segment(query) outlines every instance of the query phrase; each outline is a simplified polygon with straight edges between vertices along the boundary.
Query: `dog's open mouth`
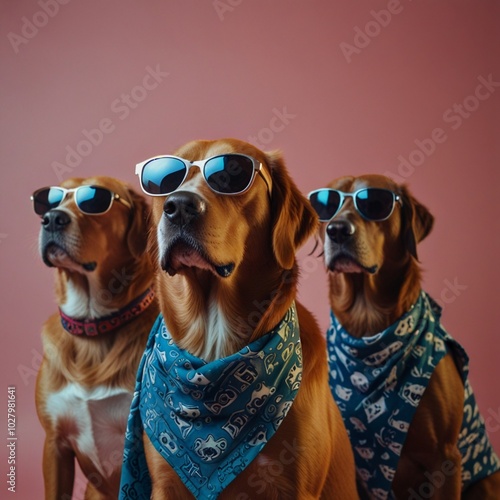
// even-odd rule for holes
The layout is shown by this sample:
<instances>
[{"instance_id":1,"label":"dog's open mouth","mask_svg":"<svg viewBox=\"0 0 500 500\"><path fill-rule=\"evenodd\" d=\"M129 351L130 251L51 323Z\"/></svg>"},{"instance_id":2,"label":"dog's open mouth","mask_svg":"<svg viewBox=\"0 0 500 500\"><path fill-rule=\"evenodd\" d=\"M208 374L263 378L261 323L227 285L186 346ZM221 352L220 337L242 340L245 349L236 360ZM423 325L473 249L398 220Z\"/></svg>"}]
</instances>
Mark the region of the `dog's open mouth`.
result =
<instances>
[{"instance_id":1,"label":"dog's open mouth","mask_svg":"<svg viewBox=\"0 0 500 500\"><path fill-rule=\"evenodd\" d=\"M358 260L351 256L347 254L339 254L333 258L328 267L330 271L334 272L347 273L362 273L375 274L378 268L378 265L370 266L365 266L361 264Z\"/></svg>"},{"instance_id":2,"label":"dog's open mouth","mask_svg":"<svg viewBox=\"0 0 500 500\"><path fill-rule=\"evenodd\" d=\"M94 261L85 263L81 263L72 258L67 251L56 243L51 243L46 245L43 251L43 262L49 267L54 267L63 268L80 272L85 271L94 271L98 264Z\"/></svg>"},{"instance_id":3,"label":"dog's open mouth","mask_svg":"<svg viewBox=\"0 0 500 500\"><path fill-rule=\"evenodd\" d=\"M184 241L180 241L172 245L168 252L166 252L166 256L162 261L162 268L170 275L174 275L186 268L196 268L209 271L217 276L225 278L230 276L235 268L234 263L230 263L221 265L217 265L210 260L201 247L193 243Z\"/></svg>"}]
</instances>

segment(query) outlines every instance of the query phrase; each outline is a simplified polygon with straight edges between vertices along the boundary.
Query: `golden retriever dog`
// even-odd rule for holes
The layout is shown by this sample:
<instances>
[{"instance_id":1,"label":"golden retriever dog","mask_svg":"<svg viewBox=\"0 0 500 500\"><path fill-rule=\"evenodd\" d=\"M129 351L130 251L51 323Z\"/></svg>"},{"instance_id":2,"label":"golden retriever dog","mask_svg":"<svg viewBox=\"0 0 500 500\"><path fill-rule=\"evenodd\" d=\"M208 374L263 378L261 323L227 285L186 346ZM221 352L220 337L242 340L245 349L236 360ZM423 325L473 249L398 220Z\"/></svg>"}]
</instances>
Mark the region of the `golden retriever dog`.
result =
<instances>
[{"instance_id":1,"label":"golden retriever dog","mask_svg":"<svg viewBox=\"0 0 500 500\"><path fill-rule=\"evenodd\" d=\"M429 210L412 196L407 188L381 175L366 175L358 177L343 177L309 194L309 198L321 221L319 236L323 246L325 263L328 271L329 296L332 314L327 339L332 393L340 408L353 446L357 470L372 498L422 499L494 499L500 496L499 461L491 447L467 377L468 359L461 346L448 335L440 323L441 308L421 289L421 273L417 256L417 244L430 233L434 219Z\"/></svg>"},{"instance_id":2,"label":"golden retriever dog","mask_svg":"<svg viewBox=\"0 0 500 500\"><path fill-rule=\"evenodd\" d=\"M136 166L143 190L154 197L152 203L153 227L151 247L158 265L156 284L162 317L153 329L139 373L126 442L121 490L122 498L183 499L201 498L242 499L258 498L345 499L357 498L354 460L341 416L329 393L324 339L313 316L296 299L298 273L295 252L318 226L315 214L286 171L283 158L278 152L264 153L247 143L233 139L192 141L169 156L156 157Z\"/></svg>"},{"instance_id":3,"label":"golden retriever dog","mask_svg":"<svg viewBox=\"0 0 500 500\"><path fill-rule=\"evenodd\" d=\"M42 335L44 353L36 384L36 403L38 415L46 434L43 456L43 469L46 499L70 499L74 487L75 457L88 482L85 499L117 498L119 486L125 432L137 368L151 327L159 311L153 288L153 268L144 243L147 237L149 209L144 198L121 182L107 177L71 178L58 186L37 190L32 197L35 212L43 218L39 241L40 254L46 266L55 267L55 290L59 311L52 315L44 325Z\"/></svg>"}]
</instances>

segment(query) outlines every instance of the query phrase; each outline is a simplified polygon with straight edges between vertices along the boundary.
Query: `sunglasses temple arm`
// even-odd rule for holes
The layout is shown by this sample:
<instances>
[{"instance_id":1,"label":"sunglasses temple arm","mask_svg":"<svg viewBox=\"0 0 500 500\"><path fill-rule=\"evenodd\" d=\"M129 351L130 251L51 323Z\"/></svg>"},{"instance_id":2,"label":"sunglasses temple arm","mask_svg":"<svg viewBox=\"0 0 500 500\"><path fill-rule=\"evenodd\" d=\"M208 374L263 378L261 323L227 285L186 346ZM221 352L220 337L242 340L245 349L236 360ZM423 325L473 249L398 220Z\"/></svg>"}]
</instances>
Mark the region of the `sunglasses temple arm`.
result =
<instances>
[{"instance_id":1,"label":"sunglasses temple arm","mask_svg":"<svg viewBox=\"0 0 500 500\"><path fill-rule=\"evenodd\" d=\"M260 173L267 187L270 198L272 194L272 183L271 178L268 174L268 173L264 168L262 163L259 163L258 173Z\"/></svg>"},{"instance_id":2,"label":"sunglasses temple arm","mask_svg":"<svg viewBox=\"0 0 500 500\"><path fill-rule=\"evenodd\" d=\"M130 209L132 206L130 202L119 195L118 194L114 194L114 200L120 202Z\"/></svg>"}]
</instances>

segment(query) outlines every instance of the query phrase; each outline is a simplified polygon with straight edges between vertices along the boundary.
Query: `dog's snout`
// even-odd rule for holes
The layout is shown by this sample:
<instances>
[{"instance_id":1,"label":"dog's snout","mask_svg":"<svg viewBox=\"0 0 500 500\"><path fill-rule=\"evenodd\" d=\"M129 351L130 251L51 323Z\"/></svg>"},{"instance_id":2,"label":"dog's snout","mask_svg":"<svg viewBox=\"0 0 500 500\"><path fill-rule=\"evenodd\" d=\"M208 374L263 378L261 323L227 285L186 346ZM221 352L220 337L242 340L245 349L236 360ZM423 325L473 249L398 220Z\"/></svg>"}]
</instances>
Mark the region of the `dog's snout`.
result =
<instances>
[{"instance_id":1,"label":"dog's snout","mask_svg":"<svg viewBox=\"0 0 500 500\"><path fill-rule=\"evenodd\" d=\"M180 191L172 194L166 200L164 204L164 212L168 220L175 225L184 225L189 223L205 211L205 204L202 198L195 193L189 192L184 192Z\"/></svg>"},{"instance_id":2,"label":"dog's snout","mask_svg":"<svg viewBox=\"0 0 500 500\"><path fill-rule=\"evenodd\" d=\"M71 221L70 216L66 212L59 210L51 210L43 216L42 225L46 231L60 231L64 229Z\"/></svg>"},{"instance_id":3,"label":"dog's snout","mask_svg":"<svg viewBox=\"0 0 500 500\"><path fill-rule=\"evenodd\" d=\"M328 225L326 231L330 239L336 243L341 244L348 240L354 234L356 229L353 223L347 220L341 220L337 221L331 221Z\"/></svg>"}]
</instances>

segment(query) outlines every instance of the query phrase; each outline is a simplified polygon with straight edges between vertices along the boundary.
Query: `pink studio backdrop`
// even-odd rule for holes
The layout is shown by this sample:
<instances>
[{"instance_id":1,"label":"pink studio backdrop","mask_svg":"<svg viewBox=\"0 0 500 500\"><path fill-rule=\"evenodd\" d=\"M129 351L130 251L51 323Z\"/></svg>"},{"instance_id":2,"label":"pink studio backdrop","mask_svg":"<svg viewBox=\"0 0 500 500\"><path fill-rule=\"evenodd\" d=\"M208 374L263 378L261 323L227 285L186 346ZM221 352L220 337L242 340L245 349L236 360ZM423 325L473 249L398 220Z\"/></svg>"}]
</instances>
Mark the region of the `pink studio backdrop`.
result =
<instances>
[{"instance_id":1,"label":"pink studio backdrop","mask_svg":"<svg viewBox=\"0 0 500 500\"><path fill-rule=\"evenodd\" d=\"M425 270L425 289L444 306L444 324L471 356L471 378L495 448L500 452L500 367L498 287L498 189L500 77L499 4L493 0L444 0L439 2L399 0L312 2L222 0L212 1L27 0L23 2L1 2L0 48L2 65L0 258L3 284L0 412L0 436L7 437L7 386L16 386L17 409L16 498L31 499L42 496L41 463L43 436L34 408L35 375L41 351L40 327L54 308L52 271L43 265L37 254L38 219L32 212L29 196L34 189L74 176L112 175L138 186L134 173L134 163L156 154L167 153L190 139L232 136L252 141L266 149L283 149L289 170L304 194L340 175L389 172L402 178L437 217L434 231L420 246L420 259ZM320 259L309 256L313 241L300 253L303 266L300 296L326 330L328 319L325 273ZM4 445L0 454L1 498L6 490L7 449ZM81 498L81 486L74 496Z\"/></svg>"}]
</instances>

